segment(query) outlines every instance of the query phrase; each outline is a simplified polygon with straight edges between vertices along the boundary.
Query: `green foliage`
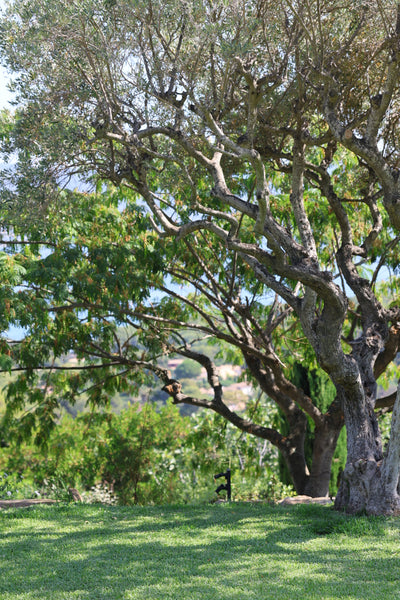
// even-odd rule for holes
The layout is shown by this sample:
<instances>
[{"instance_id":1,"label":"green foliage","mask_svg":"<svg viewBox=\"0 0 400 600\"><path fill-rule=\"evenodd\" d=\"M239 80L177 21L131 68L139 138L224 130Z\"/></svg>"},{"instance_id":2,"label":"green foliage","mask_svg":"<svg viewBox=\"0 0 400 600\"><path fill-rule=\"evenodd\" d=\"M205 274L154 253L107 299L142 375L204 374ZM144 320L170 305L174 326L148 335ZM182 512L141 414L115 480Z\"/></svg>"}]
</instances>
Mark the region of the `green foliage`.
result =
<instances>
[{"instance_id":1,"label":"green foliage","mask_svg":"<svg viewBox=\"0 0 400 600\"><path fill-rule=\"evenodd\" d=\"M277 473L278 460L277 453L266 441L245 433L241 433L220 416L208 413L197 413L191 417L191 427L185 443L191 468L194 475L197 486L207 488L210 477L219 472L224 472L229 467L231 471L234 498L238 500L265 500L272 501L292 493L292 486L282 484L279 480ZM260 411L259 419L263 417L266 424L272 417L270 407L266 405ZM251 405L247 414L253 418Z\"/></svg>"},{"instance_id":2,"label":"green foliage","mask_svg":"<svg viewBox=\"0 0 400 600\"><path fill-rule=\"evenodd\" d=\"M183 418L176 408L168 404L158 411L154 405L148 403L144 405L135 405L117 415L110 413L85 413L73 419L67 414L50 435L45 450L29 442L13 443L0 455L0 467L17 476L21 474L43 494L54 496L57 490L65 496L68 486L89 490L100 484L108 486L123 504L161 504L215 499L213 475L231 467L234 499L262 499L272 501L290 493L290 488L281 485L277 477L277 457L266 442L248 435L240 434L221 417L206 412Z\"/></svg>"},{"instance_id":3,"label":"green foliage","mask_svg":"<svg viewBox=\"0 0 400 600\"><path fill-rule=\"evenodd\" d=\"M57 206L48 207L46 243L35 252L27 243L21 252L13 256L3 253L0 258L4 264L0 297L3 331L12 323L24 328L26 335L19 344L10 345L5 339L1 341L0 365L9 370L16 363L28 372L13 379L8 388L5 422L12 435L19 422L21 436L36 428L38 442L45 441L56 420L56 410L60 402L68 402L72 407L83 393L87 403L93 406L106 406L116 392L136 391L146 380L147 373L126 369L126 365L142 353L141 334L133 327L128 331L127 322L134 307L147 297L161 267L161 255L154 245L154 236L133 197L130 202L115 189L103 189L93 194L64 191L58 195ZM79 359L84 359L87 370L62 370L62 364L71 349ZM146 332L146 345L159 347L157 337ZM124 368L118 365L115 343L120 343L120 353L124 354ZM20 419L23 406L29 407L29 415ZM126 208L120 208L123 200Z\"/></svg>"},{"instance_id":4,"label":"green foliage","mask_svg":"<svg viewBox=\"0 0 400 600\"><path fill-rule=\"evenodd\" d=\"M5 500L28 499L40 497L40 493L34 485L32 481L27 480L20 473L12 472L5 472L5 471L0 474L0 499Z\"/></svg>"},{"instance_id":5,"label":"green foliage","mask_svg":"<svg viewBox=\"0 0 400 600\"><path fill-rule=\"evenodd\" d=\"M13 474L9 476L7 472L3 472L0 476L0 499L10 499L18 492L17 488L18 484L18 479L20 482L20 477L17 477Z\"/></svg>"}]
</instances>

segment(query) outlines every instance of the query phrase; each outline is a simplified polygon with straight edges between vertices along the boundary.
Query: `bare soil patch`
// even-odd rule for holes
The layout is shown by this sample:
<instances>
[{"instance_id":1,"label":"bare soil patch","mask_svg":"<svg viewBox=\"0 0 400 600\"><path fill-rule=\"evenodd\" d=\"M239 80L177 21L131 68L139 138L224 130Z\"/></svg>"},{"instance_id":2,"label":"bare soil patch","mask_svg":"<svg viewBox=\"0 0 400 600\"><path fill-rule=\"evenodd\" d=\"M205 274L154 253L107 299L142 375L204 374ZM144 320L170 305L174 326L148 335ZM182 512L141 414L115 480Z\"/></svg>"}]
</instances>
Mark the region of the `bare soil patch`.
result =
<instances>
[{"instance_id":1,"label":"bare soil patch","mask_svg":"<svg viewBox=\"0 0 400 600\"><path fill-rule=\"evenodd\" d=\"M309 496L303 495L297 495L299 496L288 497L281 500L278 504L283 505L287 505L310 504L316 504L323 505L330 504L335 500L328 497L320 497L314 498Z\"/></svg>"}]
</instances>

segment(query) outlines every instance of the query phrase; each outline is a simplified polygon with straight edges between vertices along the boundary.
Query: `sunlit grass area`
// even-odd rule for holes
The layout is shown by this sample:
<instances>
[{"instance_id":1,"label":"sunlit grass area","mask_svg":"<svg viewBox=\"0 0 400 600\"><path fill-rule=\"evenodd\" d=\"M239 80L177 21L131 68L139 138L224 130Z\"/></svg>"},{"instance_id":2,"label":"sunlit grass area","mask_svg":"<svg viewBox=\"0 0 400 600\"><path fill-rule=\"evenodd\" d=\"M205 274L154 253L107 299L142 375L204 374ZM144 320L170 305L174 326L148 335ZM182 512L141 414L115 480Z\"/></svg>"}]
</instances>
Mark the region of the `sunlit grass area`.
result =
<instances>
[{"instance_id":1,"label":"sunlit grass area","mask_svg":"<svg viewBox=\"0 0 400 600\"><path fill-rule=\"evenodd\" d=\"M0 599L5 600L51 600L166 600L274 600L389 599L400 598L400 527L397 519L349 517L335 513L331 508L318 506L276 507L261 504L244 504L232 503L212 506L158 507L133 508L89 505L61 505L2 510L0 514Z\"/></svg>"}]
</instances>

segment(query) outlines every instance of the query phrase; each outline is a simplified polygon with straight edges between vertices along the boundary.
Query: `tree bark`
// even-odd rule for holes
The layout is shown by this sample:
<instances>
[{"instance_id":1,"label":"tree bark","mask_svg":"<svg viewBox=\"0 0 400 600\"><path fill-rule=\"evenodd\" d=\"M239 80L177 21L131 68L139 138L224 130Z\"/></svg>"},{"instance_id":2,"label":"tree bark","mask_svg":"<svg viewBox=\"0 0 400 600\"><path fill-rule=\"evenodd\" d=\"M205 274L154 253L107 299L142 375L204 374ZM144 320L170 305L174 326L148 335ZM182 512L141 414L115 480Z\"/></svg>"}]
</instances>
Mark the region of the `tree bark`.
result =
<instances>
[{"instance_id":1,"label":"tree bark","mask_svg":"<svg viewBox=\"0 0 400 600\"><path fill-rule=\"evenodd\" d=\"M315 497L328 496L332 460L336 447L338 437L343 424L340 410L338 415L322 415L313 404L314 411L308 410L308 414L313 418L316 425L312 460L310 469L307 464L305 452L305 443L307 434L308 422L306 414L298 406L308 407L307 401L312 402L301 389L296 387L286 380L278 367L271 369L261 364L261 362L248 354L245 354L246 363L263 391L276 402L284 414L289 428L287 435L283 438L277 446L284 459L297 494L305 494Z\"/></svg>"},{"instance_id":2,"label":"tree bark","mask_svg":"<svg viewBox=\"0 0 400 600\"><path fill-rule=\"evenodd\" d=\"M334 422L330 419L326 419L323 425L317 426L315 430L312 460L309 476L303 492L306 495L313 497L327 497L329 494L329 489L332 461L339 435L343 425L343 418L338 422Z\"/></svg>"},{"instance_id":3,"label":"tree bark","mask_svg":"<svg viewBox=\"0 0 400 600\"><path fill-rule=\"evenodd\" d=\"M400 386L399 386L392 417L391 436L385 457L383 457L380 441L376 434L376 416L366 402L362 403L347 396L344 401L347 436L348 457L346 466L342 476L341 484L335 502L335 508L353 514L364 512L368 514L400 514L399 478L400 456Z\"/></svg>"},{"instance_id":4,"label":"tree bark","mask_svg":"<svg viewBox=\"0 0 400 600\"><path fill-rule=\"evenodd\" d=\"M283 438L282 442L277 446L282 455L288 469L294 487L298 495L304 494L309 476L309 471L306 460L304 448L307 430L307 420L299 419L290 429L289 434Z\"/></svg>"},{"instance_id":5,"label":"tree bark","mask_svg":"<svg viewBox=\"0 0 400 600\"><path fill-rule=\"evenodd\" d=\"M373 495L369 498L368 507L368 512L372 514L400 514L400 491L399 486L400 464L400 382L399 382L394 406L392 415L391 428L391 435L379 475L380 475L373 483Z\"/></svg>"}]
</instances>

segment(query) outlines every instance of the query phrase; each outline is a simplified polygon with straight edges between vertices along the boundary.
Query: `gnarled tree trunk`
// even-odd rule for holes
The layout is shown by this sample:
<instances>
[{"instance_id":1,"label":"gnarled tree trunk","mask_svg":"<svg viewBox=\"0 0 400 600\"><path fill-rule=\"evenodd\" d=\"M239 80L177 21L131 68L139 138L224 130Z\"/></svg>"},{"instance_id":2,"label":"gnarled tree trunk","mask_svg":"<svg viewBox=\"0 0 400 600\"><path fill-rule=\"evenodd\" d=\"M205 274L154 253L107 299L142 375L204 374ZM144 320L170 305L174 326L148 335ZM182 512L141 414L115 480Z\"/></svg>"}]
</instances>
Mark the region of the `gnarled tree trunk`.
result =
<instances>
[{"instance_id":1,"label":"gnarled tree trunk","mask_svg":"<svg viewBox=\"0 0 400 600\"><path fill-rule=\"evenodd\" d=\"M400 384L392 416L391 436L385 456L383 456L381 443L379 438L376 434L376 416L364 402L364 405L349 398L344 399L346 416L348 447L348 460L343 474L339 491L335 503L335 508L351 513L359 513L364 511L368 514L400 514L399 478L400 456Z\"/></svg>"}]
</instances>

